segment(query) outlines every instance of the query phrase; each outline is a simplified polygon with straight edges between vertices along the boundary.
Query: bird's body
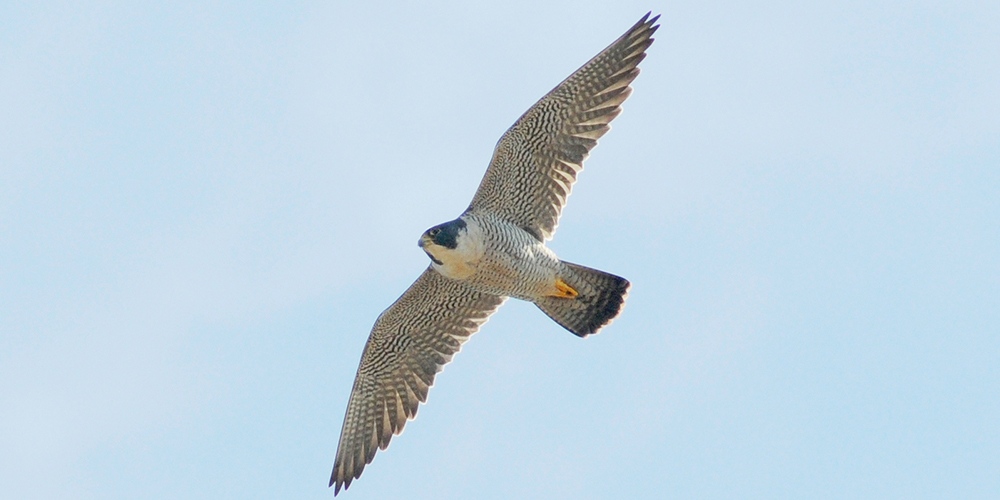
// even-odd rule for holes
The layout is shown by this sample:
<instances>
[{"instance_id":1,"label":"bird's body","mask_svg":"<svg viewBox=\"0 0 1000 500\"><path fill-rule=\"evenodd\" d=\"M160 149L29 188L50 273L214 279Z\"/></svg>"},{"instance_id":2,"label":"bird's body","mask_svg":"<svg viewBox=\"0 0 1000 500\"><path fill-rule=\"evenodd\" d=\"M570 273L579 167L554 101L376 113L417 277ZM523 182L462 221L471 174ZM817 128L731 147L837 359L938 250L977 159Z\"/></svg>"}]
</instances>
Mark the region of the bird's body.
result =
<instances>
[{"instance_id":1,"label":"bird's body","mask_svg":"<svg viewBox=\"0 0 1000 500\"><path fill-rule=\"evenodd\" d=\"M419 244L438 262L432 261L431 267L446 277L460 281L479 292L531 301L544 296L556 294L555 280L562 269L562 262L546 245L521 228L509 222L487 215L468 214L441 226L454 226L457 230L456 245L454 249L433 242L433 237L422 237Z\"/></svg>"},{"instance_id":2,"label":"bird's body","mask_svg":"<svg viewBox=\"0 0 1000 500\"><path fill-rule=\"evenodd\" d=\"M456 219L428 229L417 242L432 262L411 287L377 319L365 347L347 409L330 484L338 491L359 477L378 449L386 449L392 436L401 432L408 419L414 418L436 375L461 347L509 297L532 302L555 321L580 338L595 333L619 316L631 284L622 277L560 260L544 243L553 236L560 216L583 163L631 93L630 83L639 75L638 67L657 27L648 14L632 28L525 112L497 143L491 163L469 207Z\"/></svg>"}]
</instances>

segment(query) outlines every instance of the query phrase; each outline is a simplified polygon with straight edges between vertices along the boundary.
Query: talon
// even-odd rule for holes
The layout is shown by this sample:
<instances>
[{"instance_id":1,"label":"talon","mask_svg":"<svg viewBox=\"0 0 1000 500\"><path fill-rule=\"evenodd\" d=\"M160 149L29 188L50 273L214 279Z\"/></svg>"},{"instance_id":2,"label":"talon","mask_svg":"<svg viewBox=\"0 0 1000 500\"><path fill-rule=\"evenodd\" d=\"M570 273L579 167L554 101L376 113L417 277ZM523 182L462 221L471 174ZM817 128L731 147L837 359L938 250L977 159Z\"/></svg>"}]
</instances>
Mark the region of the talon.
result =
<instances>
[{"instance_id":1,"label":"talon","mask_svg":"<svg viewBox=\"0 0 1000 500\"><path fill-rule=\"evenodd\" d=\"M556 278L555 286L558 292L554 295L558 297L569 298L576 298L579 294L575 289L570 286L563 280L560 278Z\"/></svg>"}]
</instances>

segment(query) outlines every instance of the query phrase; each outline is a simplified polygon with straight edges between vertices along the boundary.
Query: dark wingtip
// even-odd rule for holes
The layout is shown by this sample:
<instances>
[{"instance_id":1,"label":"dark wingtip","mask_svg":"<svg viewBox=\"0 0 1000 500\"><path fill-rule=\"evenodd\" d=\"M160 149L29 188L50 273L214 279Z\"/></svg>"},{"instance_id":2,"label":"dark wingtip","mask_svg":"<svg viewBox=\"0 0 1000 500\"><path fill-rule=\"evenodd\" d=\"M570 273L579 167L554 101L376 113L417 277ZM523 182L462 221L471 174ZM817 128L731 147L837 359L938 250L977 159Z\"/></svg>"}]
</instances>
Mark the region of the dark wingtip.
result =
<instances>
[{"instance_id":1,"label":"dark wingtip","mask_svg":"<svg viewBox=\"0 0 1000 500\"><path fill-rule=\"evenodd\" d=\"M337 468L339 465L339 461L334 467L330 480L328 487L334 487L334 497L338 494L342 488L346 491L350 484L351 477L349 475L346 480L337 478Z\"/></svg>"},{"instance_id":2,"label":"dark wingtip","mask_svg":"<svg viewBox=\"0 0 1000 500\"><path fill-rule=\"evenodd\" d=\"M650 36L657 31L660 26L657 22L660 18L659 14L646 21L646 19L651 13L651 12L644 16L642 23L647 25Z\"/></svg>"},{"instance_id":3,"label":"dark wingtip","mask_svg":"<svg viewBox=\"0 0 1000 500\"><path fill-rule=\"evenodd\" d=\"M341 481L338 481L336 477L336 465L332 473L328 487L334 487L334 497L338 494L342 486Z\"/></svg>"},{"instance_id":4,"label":"dark wingtip","mask_svg":"<svg viewBox=\"0 0 1000 500\"><path fill-rule=\"evenodd\" d=\"M624 37L629 38L633 37L633 36L646 37L650 43L654 40L651 37L657 30L660 26L655 23L659 20L660 16L659 14L651 18L650 17L652 11L648 12L634 25L629 30Z\"/></svg>"},{"instance_id":5,"label":"dark wingtip","mask_svg":"<svg viewBox=\"0 0 1000 500\"><path fill-rule=\"evenodd\" d=\"M660 14L654 15L656 16L650 17L653 12L649 11L634 25L637 27L644 24L648 25L652 25L660 19L661 15Z\"/></svg>"}]
</instances>

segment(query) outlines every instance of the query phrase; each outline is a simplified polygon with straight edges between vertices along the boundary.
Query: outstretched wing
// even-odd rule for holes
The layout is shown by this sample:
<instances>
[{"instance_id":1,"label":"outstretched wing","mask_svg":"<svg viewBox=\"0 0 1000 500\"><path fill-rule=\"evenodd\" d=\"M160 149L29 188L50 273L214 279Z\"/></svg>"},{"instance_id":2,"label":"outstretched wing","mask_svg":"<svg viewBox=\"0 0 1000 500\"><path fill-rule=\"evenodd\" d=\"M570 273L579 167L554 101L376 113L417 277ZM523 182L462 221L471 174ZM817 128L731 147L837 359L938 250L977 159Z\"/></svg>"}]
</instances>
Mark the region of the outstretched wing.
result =
<instances>
[{"instance_id":1,"label":"outstretched wing","mask_svg":"<svg viewBox=\"0 0 1000 500\"><path fill-rule=\"evenodd\" d=\"M415 418L419 404L426 401L428 391L436 375L461 347L507 298L476 292L460 282L449 279L429 267L406 292L377 319L364 350L346 413L330 484L337 494L343 484L345 490L372 460L378 448L386 449L393 434L399 434L408 420Z\"/></svg>"},{"instance_id":2,"label":"outstretched wing","mask_svg":"<svg viewBox=\"0 0 1000 500\"><path fill-rule=\"evenodd\" d=\"M648 14L621 37L565 80L522 115L497 143L491 163L467 211L492 213L527 230L543 241L551 238L558 224L558 219L585 160L600 138L610 129L609 123L621 112L620 106L632 92L629 85L639 74L638 64L644 59L646 50L654 40L650 37L658 27L655 23L659 16L650 19Z\"/></svg>"}]
</instances>

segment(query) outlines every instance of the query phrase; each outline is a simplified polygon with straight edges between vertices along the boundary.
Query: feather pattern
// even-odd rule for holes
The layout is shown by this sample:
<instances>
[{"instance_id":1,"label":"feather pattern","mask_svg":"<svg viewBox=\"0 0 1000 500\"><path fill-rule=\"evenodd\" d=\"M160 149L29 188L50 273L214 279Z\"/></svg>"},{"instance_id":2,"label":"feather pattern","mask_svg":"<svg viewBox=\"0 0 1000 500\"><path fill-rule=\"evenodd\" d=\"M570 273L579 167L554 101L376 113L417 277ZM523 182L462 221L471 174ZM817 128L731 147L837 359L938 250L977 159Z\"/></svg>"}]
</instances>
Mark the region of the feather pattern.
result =
<instances>
[{"instance_id":1,"label":"feather pattern","mask_svg":"<svg viewBox=\"0 0 1000 500\"><path fill-rule=\"evenodd\" d=\"M400 433L425 400L437 374L510 295L535 302L552 318L581 337L596 332L620 314L629 282L616 276L562 262L543 243L552 237L564 206L586 158L618 114L631 92L630 84L639 74L638 66L652 42L658 17L645 16L622 36L531 107L501 138L484 177L461 222L482 230L470 239L488 247L473 273L459 280L446 277L432 264L402 296L379 316L366 344L349 401L330 483L337 493L359 477L379 449L386 449L393 435ZM564 273L583 293L572 305L545 296L559 274ZM587 293L610 283L610 293ZM447 249L463 249L453 238Z\"/></svg>"},{"instance_id":2,"label":"feather pattern","mask_svg":"<svg viewBox=\"0 0 1000 500\"><path fill-rule=\"evenodd\" d=\"M377 450L387 448L393 435L401 433L407 421L416 417L419 404L425 402L435 377L460 349L463 343L482 326L507 298L478 292L457 281L446 278L429 267L407 291L377 319L364 350L347 409L330 484L335 487L335 494L360 476L365 466L372 461Z\"/></svg>"},{"instance_id":3,"label":"feather pattern","mask_svg":"<svg viewBox=\"0 0 1000 500\"><path fill-rule=\"evenodd\" d=\"M621 111L621 105L631 93L629 85L639 74L638 64L644 59L646 50L654 40L650 37L657 29L658 16L650 18L648 13L621 37L562 82L523 114L499 140L489 167L466 213L490 213L517 225L543 241L551 239L557 226L560 215L584 162L601 137L611 128L609 124Z\"/></svg>"}]
</instances>

